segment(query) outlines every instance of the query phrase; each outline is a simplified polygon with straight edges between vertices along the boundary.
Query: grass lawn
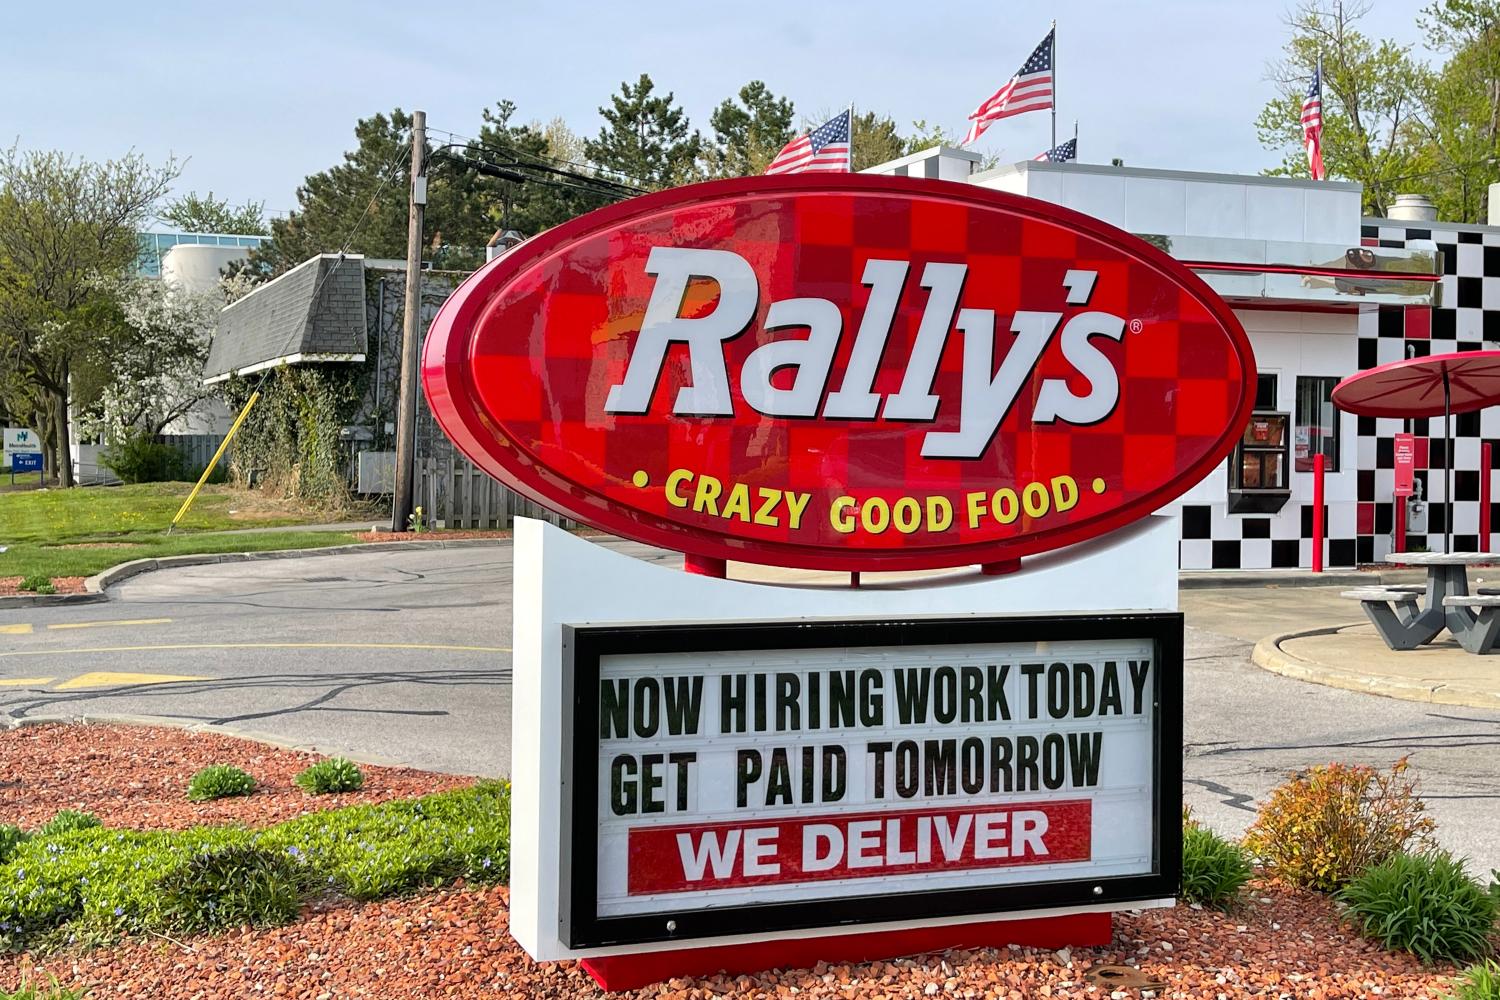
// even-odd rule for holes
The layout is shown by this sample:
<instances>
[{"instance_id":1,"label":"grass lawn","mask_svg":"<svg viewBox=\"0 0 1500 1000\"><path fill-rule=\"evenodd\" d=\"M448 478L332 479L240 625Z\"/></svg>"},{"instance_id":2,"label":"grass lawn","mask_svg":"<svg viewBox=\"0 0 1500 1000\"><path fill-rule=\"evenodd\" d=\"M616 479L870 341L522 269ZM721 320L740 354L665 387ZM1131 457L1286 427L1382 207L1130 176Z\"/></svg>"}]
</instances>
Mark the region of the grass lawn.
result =
<instances>
[{"instance_id":1,"label":"grass lawn","mask_svg":"<svg viewBox=\"0 0 1500 1000\"><path fill-rule=\"evenodd\" d=\"M0 577L44 575L49 577L90 576L114 565L138 559L188 554L315 548L352 543L357 540L353 533L322 531L288 531L246 534L202 533L194 535L181 534L138 537L122 543L109 543L108 547L77 548L31 543L12 544L6 552L0 554ZM72 543L86 545L99 543Z\"/></svg>"},{"instance_id":2,"label":"grass lawn","mask_svg":"<svg viewBox=\"0 0 1500 1000\"><path fill-rule=\"evenodd\" d=\"M41 474L36 472L26 472L13 474L6 469L0 469L0 490L31 488L40 485Z\"/></svg>"},{"instance_id":3,"label":"grass lawn","mask_svg":"<svg viewBox=\"0 0 1500 1000\"><path fill-rule=\"evenodd\" d=\"M226 486L206 486L172 536L164 532L192 486L186 483L161 483L118 487L99 487L0 493L0 545L9 549L0 555L0 577L43 575L54 577L91 575L109 566L134 559L196 553L321 547L351 542L353 535L336 532L273 532L257 534L216 534L230 529L307 523L327 517Z\"/></svg>"}]
</instances>

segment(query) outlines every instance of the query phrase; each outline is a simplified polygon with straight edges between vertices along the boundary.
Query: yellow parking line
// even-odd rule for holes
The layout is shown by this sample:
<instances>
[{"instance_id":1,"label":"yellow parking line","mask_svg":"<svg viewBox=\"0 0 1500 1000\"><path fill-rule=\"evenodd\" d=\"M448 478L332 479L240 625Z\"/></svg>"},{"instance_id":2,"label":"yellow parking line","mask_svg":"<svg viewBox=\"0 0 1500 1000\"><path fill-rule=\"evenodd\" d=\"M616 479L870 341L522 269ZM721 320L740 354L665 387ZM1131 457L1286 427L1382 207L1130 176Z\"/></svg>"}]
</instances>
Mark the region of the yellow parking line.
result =
<instances>
[{"instance_id":1,"label":"yellow parking line","mask_svg":"<svg viewBox=\"0 0 1500 1000\"><path fill-rule=\"evenodd\" d=\"M208 680L208 677L146 673L120 672L88 672L56 685L53 689L59 691L92 688Z\"/></svg>"},{"instance_id":2,"label":"yellow parking line","mask_svg":"<svg viewBox=\"0 0 1500 1000\"><path fill-rule=\"evenodd\" d=\"M0 625L0 634L30 634L34 628L31 624L14 624L10 625Z\"/></svg>"},{"instance_id":3,"label":"yellow parking line","mask_svg":"<svg viewBox=\"0 0 1500 1000\"><path fill-rule=\"evenodd\" d=\"M0 679L0 687L14 687L41 686L51 682L55 678L49 677L42 677L40 678L12 678Z\"/></svg>"},{"instance_id":4,"label":"yellow parking line","mask_svg":"<svg viewBox=\"0 0 1500 1000\"><path fill-rule=\"evenodd\" d=\"M46 627L50 630L73 629L112 626L125 626L169 623L173 620L169 618L155 618L151 619L121 620L107 620L52 624Z\"/></svg>"},{"instance_id":5,"label":"yellow parking line","mask_svg":"<svg viewBox=\"0 0 1500 1000\"><path fill-rule=\"evenodd\" d=\"M513 651L508 647L494 647L434 644L361 643L202 643L198 644L175 644L11 651L0 652L0 657L62 655L72 655L84 653L225 649L354 649L395 650L458 651L505 653Z\"/></svg>"}]
</instances>

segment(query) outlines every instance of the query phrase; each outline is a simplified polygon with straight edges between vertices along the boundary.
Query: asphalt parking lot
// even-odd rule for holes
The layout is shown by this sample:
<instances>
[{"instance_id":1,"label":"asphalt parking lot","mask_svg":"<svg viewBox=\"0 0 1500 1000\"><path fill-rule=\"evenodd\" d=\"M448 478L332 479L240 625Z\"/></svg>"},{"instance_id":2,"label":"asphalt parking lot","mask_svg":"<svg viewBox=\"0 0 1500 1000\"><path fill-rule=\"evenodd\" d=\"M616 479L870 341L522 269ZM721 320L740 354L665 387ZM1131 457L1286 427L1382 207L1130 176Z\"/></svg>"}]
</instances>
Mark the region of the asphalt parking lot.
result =
<instances>
[{"instance_id":1,"label":"asphalt parking lot","mask_svg":"<svg viewBox=\"0 0 1500 1000\"><path fill-rule=\"evenodd\" d=\"M213 724L299 746L451 772L497 775L509 770L512 569L509 544L331 555L173 569L138 577L117 588L109 603L0 611L0 717L24 718L127 716ZM1409 753L1445 845L1469 855L1483 871L1500 865L1500 713L1409 702L1314 685L1267 673L1250 662L1253 589L1226 598L1221 591L1183 591L1187 628L1185 675L1185 796L1199 817L1225 833L1238 833L1252 819L1256 802L1288 772L1330 760L1386 764ZM613 542L622 552L670 565L681 557L629 543Z\"/></svg>"}]
</instances>

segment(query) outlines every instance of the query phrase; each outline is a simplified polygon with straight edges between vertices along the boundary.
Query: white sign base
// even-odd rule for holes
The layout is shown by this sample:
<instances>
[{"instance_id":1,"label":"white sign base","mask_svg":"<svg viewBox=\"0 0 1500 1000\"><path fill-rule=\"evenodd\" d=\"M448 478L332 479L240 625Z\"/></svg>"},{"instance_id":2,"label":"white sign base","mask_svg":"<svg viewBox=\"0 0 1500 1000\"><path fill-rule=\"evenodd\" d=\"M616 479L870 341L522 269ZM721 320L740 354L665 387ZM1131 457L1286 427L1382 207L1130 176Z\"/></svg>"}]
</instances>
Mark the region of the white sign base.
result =
<instances>
[{"instance_id":1,"label":"white sign base","mask_svg":"<svg viewBox=\"0 0 1500 1000\"><path fill-rule=\"evenodd\" d=\"M571 959L849 934L851 927L804 929L579 950L569 947L563 936L564 905L570 891L567 837L568 768L573 750L563 722L570 708L562 651L563 626L655 622L721 622L878 617L1027 615L1177 610L1178 527L1175 518L1154 515L1097 540L1023 561L1021 570L1005 576L984 576L974 569L887 585L799 587L749 583L689 574L625 556L540 521L519 518L515 523L510 932L535 960ZM865 924L857 929L868 933L1009 919L1022 920L1150 906L1171 906L1174 900L1163 899Z\"/></svg>"}]
</instances>

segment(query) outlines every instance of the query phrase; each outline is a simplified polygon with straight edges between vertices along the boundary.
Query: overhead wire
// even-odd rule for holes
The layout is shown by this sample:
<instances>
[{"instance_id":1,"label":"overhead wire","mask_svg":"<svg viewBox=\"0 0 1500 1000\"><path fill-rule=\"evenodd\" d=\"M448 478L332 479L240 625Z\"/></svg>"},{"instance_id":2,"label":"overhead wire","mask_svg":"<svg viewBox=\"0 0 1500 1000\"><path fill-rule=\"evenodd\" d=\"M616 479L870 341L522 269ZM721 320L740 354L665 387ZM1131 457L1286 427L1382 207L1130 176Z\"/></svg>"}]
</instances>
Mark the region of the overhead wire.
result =
<instances>
[{"instance_id":1,"label":"overhead wire","mask_svg":"<svg viewBox=\"0 0 1500 1000\"><path fill-rule=\"evenodd\" d=\"M646 193L644 189L626 182L622 175L598 166L548 154L521 150L511 145L498 142L492 142L444 129L436 128L428 130L448 136L451 141L516 159L527 158L536 161L548 161L569 169L561 169L538 163L532 165L566 175L586 178L591 181L603 183L626 190L634 194Z\"/></svg>"},{"instance_id":2,"label":"overhead wire","mask_svg":"<svg viewBox=\"0 0 1500 1000\"><path fill-rule=\"evenodd\" d=\"M337 271L344 261L351 245L386 187L411 153L411 145L409 141L403 144L389 163L379 183L360 216L347 235L338 253L336 262L320 280L313 293L312 301L315 306L320 301L319 297L322 289L327 282Z\"/></svg>"}]
</instances>

